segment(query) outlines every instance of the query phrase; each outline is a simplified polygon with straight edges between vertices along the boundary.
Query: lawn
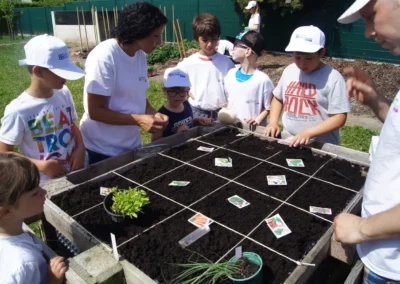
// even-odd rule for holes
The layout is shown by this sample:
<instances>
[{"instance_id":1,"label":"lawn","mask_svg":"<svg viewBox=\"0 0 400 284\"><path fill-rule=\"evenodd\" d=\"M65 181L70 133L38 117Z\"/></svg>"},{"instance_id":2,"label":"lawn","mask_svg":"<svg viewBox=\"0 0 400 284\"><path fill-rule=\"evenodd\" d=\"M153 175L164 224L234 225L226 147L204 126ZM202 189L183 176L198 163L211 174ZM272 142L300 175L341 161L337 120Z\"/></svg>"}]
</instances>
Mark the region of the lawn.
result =
<instances>
[{"instance_id":1,"label":"lawn","mask_svg":"<svg viewBox=\"0 0 400 284\"><path fill-rule=\"evenodd\" d=\"M30 80L29 75L25 67L18 66L18 60L24 58L23 45L15 45L13 46L0 47L0 63L2 72L0 72L0 116L2 117L6 106L9 102L20 94L29 84ZM347 127L346 125L341 131L341 146L362 151L368 151L372 135L379 135L379 133L368 129L357 126ZM84 79L66 82L71 92L74 100L77 113L80 119L83 113L83 89ZM154 108L158 109L165 102L165 98L161 91L162 83L150 80L150 88L147 93L147 97ZM150 135L142 130L141 133L144 145L150 142Z\"/></svg>"},{"instance_id":2,"label":"lawn","mask_svg":"<svg viewBox=\"0 0 400 284\"><path fill-rule=\"evenodd\" d=\"M17 36L16 39L11 39L11 37L7 35L3 35L1 39L0 37L0 45L3 44L16 44L23 43L29 41L30 38L31 40L31 37L26 36L25 35L23 40L21 37L22 36Z\"/></svg>"}]
</instances>

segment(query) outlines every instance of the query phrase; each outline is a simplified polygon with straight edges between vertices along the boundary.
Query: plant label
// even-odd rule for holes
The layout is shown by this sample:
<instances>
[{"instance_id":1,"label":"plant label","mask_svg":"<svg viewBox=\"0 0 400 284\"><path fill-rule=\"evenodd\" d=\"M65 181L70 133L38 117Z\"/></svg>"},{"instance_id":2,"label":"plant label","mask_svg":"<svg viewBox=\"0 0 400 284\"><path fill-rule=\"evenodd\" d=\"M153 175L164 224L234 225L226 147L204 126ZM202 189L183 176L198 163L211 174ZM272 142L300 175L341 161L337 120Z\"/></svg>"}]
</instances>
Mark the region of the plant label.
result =
<instances>
[{"instance_id":1,"label":"plant label","mask_svg":"<svg viewBox=\"0 0 400 284\"><path fill-rule=\"evenodd\" d=\"M268 226L274 234L278 239L291 233L291 231L285 223L279 214L277 214L265 220Z\"/></svg>"},{"instance_id":2,"label":"plant label","mask_svg":"<svg viewBox=\"0 0 400 284\"><path fill-rule=\"evenodd\" d=\"M325 208L310 206L309 212L310 211L312 213L316 213L328 215L332 215L332 211L331 208Z\"/></svg>"},{"instance_id":3,"label":"plant label","mask_svg":"<svg viewBox=\"0 0 400 284\"><path fill-rule=\"evenodd\" d=\"M114 257L117 261L119 261L119 257L117 249L116 240L115 235L112 233L110 233L111 237L112 248Z\"/></svg>"},{"instance_id":4,"label":"plant label","mask_svg":"<svg viewBox=\"0 0 400 284\"><path fill-rule=\"evenodd\" d=\"M188 220L188 221L194 225L199 228L201 228L205 226L210 226L213 222L214 221L200 213L198 213L196 214Z\"/></svg>"},{"instance_id":5,"label":"plant label","mask_svg":"<svg viewBox=\"0 0 400 284\"><path fill-rule=\"evenodd\" d=\"M289 167L305 167L305 166L302 159L286 159L287 163Z\"/></svg>"},{"instance_id":6,"label":"plant label","mask_svg":"<svg viewBox=\"0 0 400 284\"><path fill-rule=\"evenodd\" d=\"M106 196L111 192L112 188L102 187L100 187L100 195L105 196Z\"/></svg>"},{"instance_id":7,"label":"plant label","mask_svg":"<svg viewBox=\"0 0 400 284\"><path fill-rule=\"evenodd\" d=\"M266 175L267 179L268 185L274 186L275 185L279 186L282 185L287 185L286 175Z\"/></svg>"},{"instance_id":8,"label":"plant label","mask_svg":"<svg viewBox=\"0 0 400 284\"><path fill-rule=\"evenodd\" d=\"M207 152L211 152L215 149L211 147L212 148L201 146L196 149L199 151Z\"/></svg>"},{"instance_id":9,"label":"plant label","mask_svg":"<svg viewBox=\"0 0 400 284\"><path fill-rule=\"evenodd\" d=\"M209 232L210 232L210 230L209 226L204 226L202 227L197 229L182 239L178 242L181 247L184 248L185 248L191 244L196 241Z\"/></svg>"},{"instance_id":10,"label":"plant label","mask_svg":"<svg viewBox=\"0 0 400 284\"><path fill-rule=\"evenodd\" d=\"M215 166L220 167L232 167L232 159L230 158L226 159L228 158L215 158Z\"/></svg>"},{"instance_id":11,"label":"plant label","mask_svg":"<svg viewBox=\"0 0 400 284\"><path fill-rule=\"evenodd\" d=\"M168 185L171 186L175 186L184 187L186 186L191 182L187 181L173 181Z\"/></svg>"},{"instance_id":12,"label":"plant label","mask_svg":"<svg viewBox=\"0 0 400 284\"><path fill-rule=\"evenodd\" d=\"M246 133L240 133L235 136L239 137L243 137L249 135Z\"/></svg>"},{"instance_id":13,"label":"plant label","mask_svg":"<svg viewBox=\"0 0 400 284\"><path fill-rule=\"evenodd\" d=\"M251 204L245 200L237 195L235 195L229 198L228 199L229 202L234 205L240 209L245 207Z\"/></svg>"},{"instance_id":14,"label":"plant label","mask_svg":"<svg viewBox=\"0 0 400 284\"><path fill-rule=\"evenodd\" d=\"M238 246L240 247L236 247L235 252L235 257L237 261L239 259L242 258L243 255L242 250L242 246Z\"/></svg>"}]
</instances>

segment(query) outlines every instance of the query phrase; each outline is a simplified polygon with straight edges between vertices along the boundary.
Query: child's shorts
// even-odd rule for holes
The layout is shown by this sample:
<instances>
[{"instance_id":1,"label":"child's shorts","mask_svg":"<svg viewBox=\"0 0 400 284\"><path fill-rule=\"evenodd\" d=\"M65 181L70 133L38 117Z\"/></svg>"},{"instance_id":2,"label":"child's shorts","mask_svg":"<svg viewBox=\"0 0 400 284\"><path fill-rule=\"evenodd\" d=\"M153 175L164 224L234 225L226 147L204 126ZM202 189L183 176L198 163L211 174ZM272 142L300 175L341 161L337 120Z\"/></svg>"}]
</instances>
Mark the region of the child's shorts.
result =
<instances>
[{"instance_id":1,"label":"child's shorts","mask_svg":"<svg viewBox=\"0 0 400 284\"><path fill-rule=\"evenodd\" d=\"M378 275L370 270L366 267L364 267L364 273L363 284L400 284L400 281L391 280Z\"/></svg>"}]
</instances>

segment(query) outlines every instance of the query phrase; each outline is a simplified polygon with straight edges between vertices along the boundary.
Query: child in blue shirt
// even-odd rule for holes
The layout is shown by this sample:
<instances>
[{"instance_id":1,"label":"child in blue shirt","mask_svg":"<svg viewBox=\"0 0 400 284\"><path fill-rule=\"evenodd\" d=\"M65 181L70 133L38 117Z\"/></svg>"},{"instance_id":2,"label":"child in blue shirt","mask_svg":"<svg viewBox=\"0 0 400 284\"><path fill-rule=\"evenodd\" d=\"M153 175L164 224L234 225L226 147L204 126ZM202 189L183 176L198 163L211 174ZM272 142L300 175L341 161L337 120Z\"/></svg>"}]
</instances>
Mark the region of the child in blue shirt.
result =
<instances>
[{"instance_id":1,"label":"child in blue shirt","mask_svg":"<svg viewBox=\"0 0 400 284\"><path fill-rule=\"evenodd\" d=\"M207 125L211 124L212 120L211 118L207 118L199 117L193 118L193 114L192 109L187 100L187 97L191 86L189 78L187 74L178 68L168 68L164 74L164 86L163 91L166 96L168 101L157 112L167 115L169 118L167 126L161 134L161 132L152 134L152 141L184 131L188 130L194 126L194 124Z\"/></svg>"}]
</instances>

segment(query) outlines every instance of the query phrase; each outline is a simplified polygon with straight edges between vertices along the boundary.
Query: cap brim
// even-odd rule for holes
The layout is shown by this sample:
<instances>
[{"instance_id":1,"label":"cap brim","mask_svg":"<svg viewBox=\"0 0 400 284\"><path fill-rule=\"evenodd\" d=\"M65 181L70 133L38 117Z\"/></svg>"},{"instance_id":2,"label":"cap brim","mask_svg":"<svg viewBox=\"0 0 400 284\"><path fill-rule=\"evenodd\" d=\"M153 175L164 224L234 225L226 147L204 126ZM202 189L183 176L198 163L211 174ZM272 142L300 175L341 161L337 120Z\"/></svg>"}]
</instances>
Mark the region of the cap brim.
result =
<instances>
[{"instance_id":1,"label":"cap brim","mask_svg":"<svg viewBox=\"0 0 400 284\"><path fill-rule=\"evenodd\" d=\"M68 80L76 80L81 78L86 75L85 71L75 65L76 64L71 63L63 68L64 69L56 68L49 68L50 71L62 78Z\"/></svg>"},{"instance_id":2,"label":"cap brim","mask_svg":"<svg viewBox=\"0 0 400 284\"><path fill-rule=\"evenodd\" d=\"M371 1L369 0L357 0L338 18L338 22L342 24L349 24L354 22L361 18L361 15L359 11Z\"/></svg>"},{"instance_id":3,"label":"cap brim","mask_svg":"<svg viewBox=\"0 0 400 284\"><path fill-rule=\"evenodd\" d=\"M254 7L252 6L248 6L244 8L248 10Z\"/></svg>"},{"instance_id":4,"label":"cap brim","mask_svg":"<svg viewBox=\"0 0 400 284\"><path fill-rule=\"evenodd\" d=\"M314 53L325 47L318 45L305 42L307 41L302 40L300 41L290 42L288 46L286 47L285 51L290 52L297 52L310 53Z\"/></svg>"}]
</instances>

